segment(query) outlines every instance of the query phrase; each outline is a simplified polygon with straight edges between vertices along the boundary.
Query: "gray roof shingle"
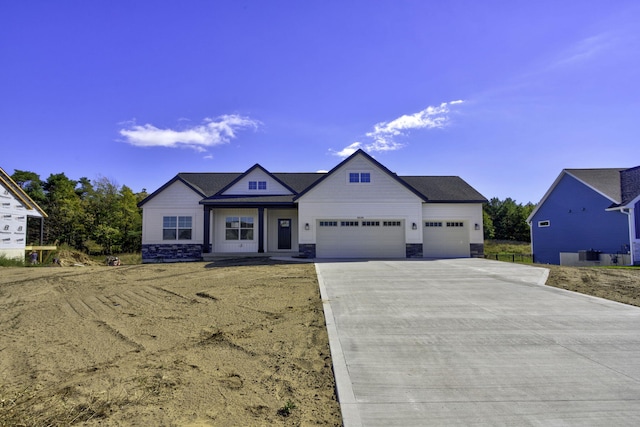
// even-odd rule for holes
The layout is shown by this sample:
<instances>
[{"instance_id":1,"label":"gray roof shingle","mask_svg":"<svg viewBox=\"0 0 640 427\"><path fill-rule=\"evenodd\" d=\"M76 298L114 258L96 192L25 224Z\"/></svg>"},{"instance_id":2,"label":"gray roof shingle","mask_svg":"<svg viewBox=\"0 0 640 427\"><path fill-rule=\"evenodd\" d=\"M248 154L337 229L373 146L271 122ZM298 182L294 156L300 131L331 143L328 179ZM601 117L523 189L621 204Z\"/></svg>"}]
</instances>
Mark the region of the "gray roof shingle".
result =
<instances>
[{"instance_id":1,"label":"gray roof shingle","mask_svg":"<svg viewBox=\"0 0 640 427\"><path fill-rule=\"evenodd\" d=\"M627 168L602 168L600 169L565 169L565 171L572 175L611 199L617 203L621 202L620 172Z\"/></svg>"}]
</instances>

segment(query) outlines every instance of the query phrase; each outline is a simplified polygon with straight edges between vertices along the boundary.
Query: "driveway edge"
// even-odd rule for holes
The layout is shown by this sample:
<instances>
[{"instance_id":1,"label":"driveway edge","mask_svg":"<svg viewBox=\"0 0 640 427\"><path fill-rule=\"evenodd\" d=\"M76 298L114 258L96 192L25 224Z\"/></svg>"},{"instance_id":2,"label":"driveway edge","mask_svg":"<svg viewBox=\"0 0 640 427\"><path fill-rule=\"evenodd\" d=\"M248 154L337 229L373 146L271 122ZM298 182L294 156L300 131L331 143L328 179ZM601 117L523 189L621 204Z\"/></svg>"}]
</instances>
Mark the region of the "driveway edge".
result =
<instances>
[{"instance_id":1,"label":"driveway edge","mask_svg":"<svg viewBox=\"0 0 640 427\"><path fill-rule=\"evenodd\" d=\"M319 265L314 263L322 301L326 327L328 335L334 375L336 386L336 392L342 415L344 427L362 427L362 423L358 409L342 347L340 342L335 320Z\"/></svg>"}]
</instances>

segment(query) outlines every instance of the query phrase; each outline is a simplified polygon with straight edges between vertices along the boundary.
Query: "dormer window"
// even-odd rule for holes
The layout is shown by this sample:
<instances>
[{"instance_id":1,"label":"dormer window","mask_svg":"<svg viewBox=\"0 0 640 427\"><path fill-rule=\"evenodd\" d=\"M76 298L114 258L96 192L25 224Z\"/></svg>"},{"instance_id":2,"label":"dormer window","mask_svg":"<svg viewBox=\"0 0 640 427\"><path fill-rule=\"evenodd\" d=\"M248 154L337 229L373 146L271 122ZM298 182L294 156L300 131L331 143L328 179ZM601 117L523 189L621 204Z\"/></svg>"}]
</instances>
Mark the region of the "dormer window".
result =
<instances>
[{"instance_id":1,"label":"dormer window","mask_svg":"<svg viewBox=\"0 0 640 427\"><path fill-rule=\"evenodd\" d=\"M349 180L349 183L370 183L371 181L371 173L369 172L349 172L348 176Z\"/></svg>"},{"instance_id":2,"label":"dormer window","mask_svg":"<svg viewBox=\"0 0 640 427\"><path fill-rule=\"evenodd\" d=\"M248 189L251 190L266 190L267 188L267 182L265 181L249 181L248 184Z\"/></svg>"}]
</instances>

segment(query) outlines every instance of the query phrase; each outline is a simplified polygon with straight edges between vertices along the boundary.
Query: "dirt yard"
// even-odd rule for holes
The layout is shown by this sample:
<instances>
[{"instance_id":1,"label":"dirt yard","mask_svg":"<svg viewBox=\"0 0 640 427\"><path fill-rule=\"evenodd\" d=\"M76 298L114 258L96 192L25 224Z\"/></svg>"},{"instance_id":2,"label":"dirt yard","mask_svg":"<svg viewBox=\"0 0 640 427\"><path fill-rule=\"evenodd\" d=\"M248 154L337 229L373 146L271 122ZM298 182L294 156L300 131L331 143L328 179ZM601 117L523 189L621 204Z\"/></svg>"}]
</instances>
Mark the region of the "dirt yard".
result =
<instances>
[{"instance_id":1,"label":"dirt yard","mask_svg":"<svg viewBox=\"0 0 640 427\"><path fill-rule=\"evenodd\" d=\"M187 263L155 265L17 268L0 268L0 425L171 426L282 426L341 425L340 409L336 399L327 334L313 264L237 265Z\"/></svg>"},{"instance_id":2,"label":"dirt yard","mask_svg":"<svg viewBox=\"0 0 640 427\"><path fill-rule=\"evenodd\" d=\"M340 408L336 400L327 335L313 264L278 264L262 258L212 263L71 267L0 268L0 426L74 425L103 426L287 426L341 426ZM550 276L547 284L640 306L640 270L575 268L550 266Z\"/></svg>"},{"instance_id":3,"label":"dirt yard","mask_svg":"<svg viewBox=\"0 0 640 427\"><path fill-rule=\"evenodd\" d=\"M594 268L550 266L544 265L551 270L546 285L552 286L591 295L631 305L640 306L640 268L625 269L621 268L612 269L606 268Z\"/></svg>"}]
</instances>

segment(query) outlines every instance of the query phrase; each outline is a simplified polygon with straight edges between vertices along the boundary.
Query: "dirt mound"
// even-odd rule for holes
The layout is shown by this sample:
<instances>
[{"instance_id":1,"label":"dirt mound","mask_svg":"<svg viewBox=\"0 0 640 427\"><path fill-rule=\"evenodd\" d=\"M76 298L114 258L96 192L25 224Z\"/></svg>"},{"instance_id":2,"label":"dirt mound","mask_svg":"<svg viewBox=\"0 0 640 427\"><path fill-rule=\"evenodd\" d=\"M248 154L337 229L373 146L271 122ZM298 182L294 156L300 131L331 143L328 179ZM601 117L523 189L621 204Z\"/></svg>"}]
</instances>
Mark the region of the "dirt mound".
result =
<instances>
[{"instance_id":1,"label":"dirt mound","mask_svg":"<svg viewBox=\"0 0 640 427\"><path fill-rule=\"evenodd\" d=\"M80 265L87 266L100 265L102 264L93 260L87 255L81 252L67 249L59 249L55 258L59 259L62 266L69 266Z\"/></svg>"}]
</instances>

